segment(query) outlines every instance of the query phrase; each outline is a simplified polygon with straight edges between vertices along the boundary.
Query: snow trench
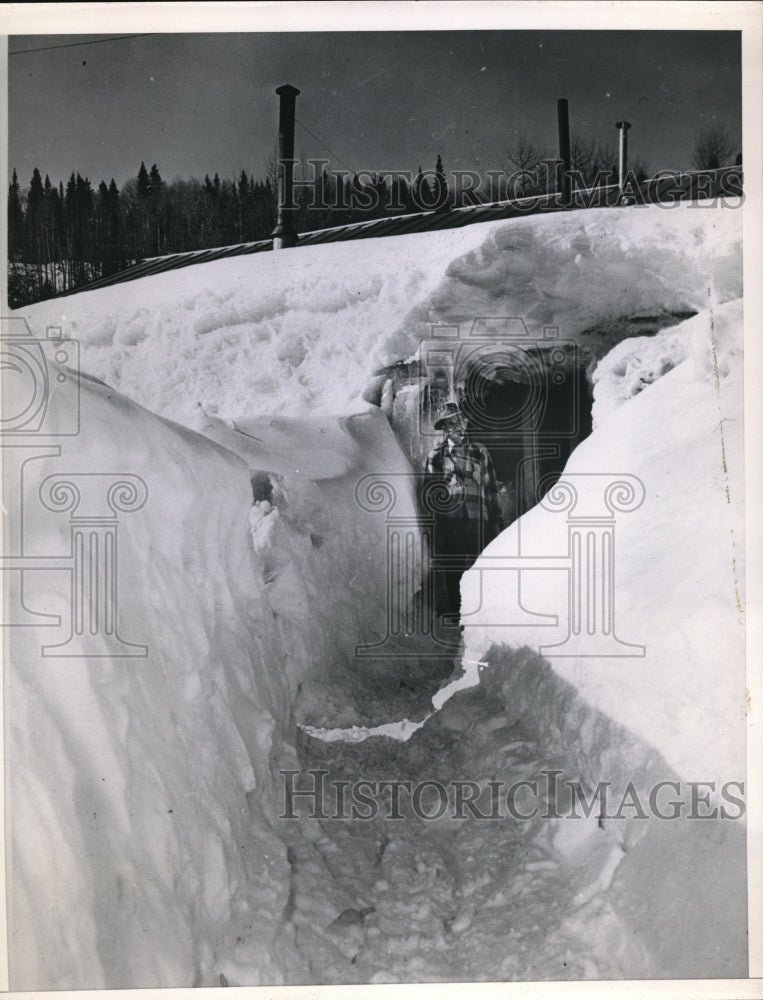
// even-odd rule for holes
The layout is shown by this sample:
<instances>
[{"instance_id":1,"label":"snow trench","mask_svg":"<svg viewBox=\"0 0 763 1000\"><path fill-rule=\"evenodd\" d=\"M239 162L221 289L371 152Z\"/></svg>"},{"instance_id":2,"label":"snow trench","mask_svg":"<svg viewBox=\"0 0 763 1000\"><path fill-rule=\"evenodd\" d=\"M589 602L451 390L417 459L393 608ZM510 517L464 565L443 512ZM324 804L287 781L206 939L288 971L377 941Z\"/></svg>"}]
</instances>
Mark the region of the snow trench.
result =
<instances>
[{"instance_id":1,"label":"snow trench","mask_svg":"<svg viewBox=\"0 0 763 1000\"><path fill-rule=\"evenodd\" d=\"M11 631L8 691L11 857L9 870L11 986L15 989L719 976L745 975L745 822L640 819L634 806L619 816L556 817L569 806L568 779L589 793L602 780L644 799L659 781L720 783L744 780L744 650L737 616L742 596L740 213L681 207L582 212L219 262L38 305L23 312L38 337L51 325L80 342L82 370L107 384L67 375L50 397L51 425L63 427L76 403L82 432L5 474L4 488L22 496L24 551L46 556L70 551L70 518L40 505L39 485L50 476L132 475L146 484L147 503L119 519L119 635L148 648L141 658L49 658L40 647L63 639L55 624ZM388 576L388 528L394 515L419 545L411 452L417 408L397 405L394 431L384 411L362 399L376 372L416 358L435 327L469 328L477 317L521 317L532 339L551 326L576 341L594 386L594 432L570 456L570 475L636 475L646 489L643 506L618 520L618 626L624 639L648 645L645 659L619 661L539 656L536 632L500 625L517 572L493 573L479 563L462 581L463 598L476 614L435 649L416 618L381 656L363 655L387 635L390 588L415 604L408 571ZM403 818L389 818L389 780L455 790L496 781L537 785L540 816L481 818L468 809L434 818L431 796L414 809L402 788ZM557 555L565 549L565 517L536 507L496 540L482 558ZM372 782L370 816L344 818L333 797L325 818L309 816L309 795L289 815L285 787L312 788L311 772L322 772L330 797L340 783ZM46 569L10 574L20 604L37 614L65 616L72 596L67 573ZM566 629L566 582L558 573L533 575L519 602L534 613L557 615L555 642ZM364 740L320 740L316 732L361 729ZM372 732L406 720L405 741ZM657 335L622 340L645 325Z\"/></svg>"}]
</instances>

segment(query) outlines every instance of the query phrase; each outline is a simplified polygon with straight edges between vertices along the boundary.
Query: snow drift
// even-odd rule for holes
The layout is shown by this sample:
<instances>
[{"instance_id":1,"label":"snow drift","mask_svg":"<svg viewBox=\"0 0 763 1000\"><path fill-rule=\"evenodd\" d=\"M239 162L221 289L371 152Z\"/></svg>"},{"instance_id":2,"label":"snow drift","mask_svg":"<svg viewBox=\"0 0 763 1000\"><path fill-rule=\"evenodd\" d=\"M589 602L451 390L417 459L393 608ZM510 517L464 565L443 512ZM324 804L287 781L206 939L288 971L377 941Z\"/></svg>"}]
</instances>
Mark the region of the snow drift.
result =
<instances>
[{"instance_id":1,"label":"snow drift","mask_svg":"<svg viewBox=\"0 0 763 1000\"><path fill-rule=\"evenodd\" d=\"M565 768L587 776L590 790L601 781L611 784L616 804L630 783L636 799L613 823L604 823L617 842L586 892L601 899L602 891L647 949L654 974L665 976L738 975L747 968L744 944L747 910L744 831L739 828L744 805L728 809L721 790L744 797L746 749L742 364L742 302L734 301L707 311L657 337L624 341L607 356L595 372L597 429L574 452L557 487L591 485L608 472L626 472L644 484L644 502L617 515L613 587L616 636L646 647L642 658L623 646L620 655L564 655L559 648L571 632L570 571L500 572L490 566L502 556L552 556L569 551L568 521L549 501L540 504L492 543L462 580L463 607L475 612L465 617L464 675L436 695L437 705L462 688L481 683L510 713L549 735L549 747L564 755ZM574 859L596 844L596 834L564 821L556 834L558 850ZM680 791L681 815L659 808L657 823L641 805L663 781ZM528 612L557 616L557 624L511 624L506 611L520 606ZM657 916L680 899L681 918L675 934ZM704 875L698 881L693 874L700 858ZM724 811L733 821L710 822ZM707 914L707 897L713 898L713 916Z\"/></svg>"},{"instance_id":2,"label":"snow drift","mask_svg":"<svg viewBox=\"0 0 763 1000\"><path fill-rule=\"evenodd\" d=\"M616 514L615 588L616 631L623 640L647 646L642 659L623 647L622 656L556 657L554 648L569 632L567 573L551 570L522 573L521 606L558 617L558 626L489 625L502 620L501 607L511 606L510 590L517 587L517 572L498 573L500 579L481 587L493 557L551 555L566 552L568 525L549 502L542 503L493 542L462 582L466 608L478 609L465 620L465 659L471 670L461 684L476 680L476 667L492 644L544 647L558 676L570 681L585 700L634 732L648 734L673 768L687 778L694 772L710 780L740 778L739 768L745 757L745 702L743 589L744 535L741 337L741 301L735 301L705 312L655 338L638 338L620 343L601 363L594 376L599 427L574 452L560 481L574 483L581 476L627 473L643 483L645 499L636 509ZM723 650L723 670L718 669L719 650ZM615 408L601 416L606 404Z\"/></svg>"},{"instance_id":3,"label":"snow drift","mask_svg":"<svg viewBox=\"0 0 763 1000\"><path fill-rule=\"evenodd\" d=\"M721 303L741 296L739 212L727 208L680 206L673 208L648 207L567 213L475 225L453 230L336 244L228 259L37 304L25 311L40 334L49 323L81 342L83 368L154 412L194 427L199 409L227 420L262 415L310 416L343 414L354 409L375 369L412 357L435 324L471 324L476 317L520 316L533 333L555 324L564 338L573 338L599 356L623 336L619 320L707 308L709 288Z\"/></svg>"},{"instance_id":4,"label":"snow drift","mask_svg":"<svg viewBox=\"0 0 763 1000\"><path fill-rule=\"evenodd\" d=\"M120 526L120 616L149 648L145 660L41 660L45 628L12 630L8 676L11 858L11 984L14 989L203 985L296 982L363 975L326 928L346 902L347 887L331 858L338 848L309 824L279 825L278 770L295 764L296 720L329 727L396 720L382 704L377 719L360 718L348 691L363 673L353 648L384 630L387 591L384 518L359 508L354 487L367 472L397 476L411 469L384 415L361 399L376 370L413 357L434 324L464 324L479 316L522 316L533 333L550 324L579 342L594 371L596 432L571 456L568 472L629 472L645 483L645 504L617 521L617 621L622 637L648 646L645 659L617 661L538 659L536 635L498 627L510 573L482 589L483 612L465 628L464 672L437 701L432 725L480 729L479 705L459 689L479 683L506 722L520 719L589 781L638 773L641 788L651 773L701 781L743 779L744 698L741 497L740 213L719 208L682 206L574 212L432 233L235 258L40 304L23 311L38 337L53 325L81 344L82 369L105 384L81 378L82 432L5 491L22 490L26 532L37 553L64 552L68 545L68 521L40 511L38 487L51 472L130 472L145 480L150 500ZM572 861L566 940L584 947L611 932L623 950L616 967L589 962L578 975L681 975L699 938L677 942L676 909L707 906L707 881L666 887L642 877L651 859L664 874L685 848L672 823L652 824L642 846L616 832L600 842L596 818L591 824L554 826L551 851ZM378 949L377 977L438 979L437 956L452 947L420 899L400 910L419 930L407 937L415 954L389 955L382 942L397 926L383 911L425 880L427 839L402 832L385 857L395 876L382 884L378 926L352 931ZM499 537L486 556L529 554L560 553L567 541L564 520L539 506ZM707 975L742 975L743 899L705 923L720 941L707 955ZM516 954L535 957L503 965L469 938L471 919L447 918L448 933L462 936L487 978L541 976L550 938L533 951L518 939ZM743 825L702 826L697 849L709 867L731 855L735 888L744 864ZM23 599L36 613L63 614L69 595L66 573L25 572ZM527 581L524 606L558 615L557 638L567 626L564 574L550 573L545 584ZM697 317L654 338L622 341L632 319L693 314ZM532 897L534 920L554 909L554 883ZM507 940L501 907L515 891L501 882L494 940ZM508 874L476 872L459 897ZM480 565L462 583L473 609ZM460 764L469 775L488 757L478 749ZM400 490L402 515L414 513L412 492ZM620 864L625 840L636 860L630 870ZM65 387L52 396L51 410L68 405ZM470 858L488 854L475 840ZM560 960L547 975L564 976Z\"/></svg>"},{"instance_id":5,"label":"snow drift","mask_svg":"<svg viewBox=\"0 0 763 1000\"><path fill-rule=\"evenodd\" d=\"M273 779L268 760L282 756L280 733L290 708L272 619L248 539L249 473L242 461L198 435L158 419L105 386L71 378L51 394L49 417L54 427L80 398L84 433L66 443L63 457L42 458L35 476L25 475L23 484L3 483L7 496L22 485L27 550L54 556L69 549L69 521L42 508L37 489L49 474L141 474L149 493L145 507L120 523L120 627L125 635L148 646L146 658L41 658L41 643L62 641L61 628L13 629L5 706L10 730L10 973L14 988L178 985L208 982L214 954L244 932L269 943L274 931L267 911L284 893L285 850L261 817L272 814ZM24 600L36 612L65 616L71 599L69 573L46 571L24 574ZM278 979L289 959L276 940L261 949L263 979Z\"/></svg>"}]
</instances>

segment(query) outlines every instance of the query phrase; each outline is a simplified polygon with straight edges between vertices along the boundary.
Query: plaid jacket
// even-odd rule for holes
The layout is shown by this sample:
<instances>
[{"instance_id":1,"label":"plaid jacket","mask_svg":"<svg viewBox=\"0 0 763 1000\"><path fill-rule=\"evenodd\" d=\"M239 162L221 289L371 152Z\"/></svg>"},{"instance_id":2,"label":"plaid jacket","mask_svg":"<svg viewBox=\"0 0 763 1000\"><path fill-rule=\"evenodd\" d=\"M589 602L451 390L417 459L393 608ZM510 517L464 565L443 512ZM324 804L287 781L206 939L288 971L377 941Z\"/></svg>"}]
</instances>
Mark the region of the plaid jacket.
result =
<instances>
[{"instance_id":1,"label":"plaid jacket","mask_svg":"<svg viewBox=\"0 0 763 1000\"><path fill-rule=\"evenodd\" d=\"M426 511L442 517L455 518L481 519L494 528L502 528L502 521L497 495L498 489L492 461L487 450L480 445L464 441L459 444L448 437L432 450L427 459L423 504ZM443 504L443 498L432 492L435 483L443 484L447 488L448 500Z\"/></svg>"}]
</instances>

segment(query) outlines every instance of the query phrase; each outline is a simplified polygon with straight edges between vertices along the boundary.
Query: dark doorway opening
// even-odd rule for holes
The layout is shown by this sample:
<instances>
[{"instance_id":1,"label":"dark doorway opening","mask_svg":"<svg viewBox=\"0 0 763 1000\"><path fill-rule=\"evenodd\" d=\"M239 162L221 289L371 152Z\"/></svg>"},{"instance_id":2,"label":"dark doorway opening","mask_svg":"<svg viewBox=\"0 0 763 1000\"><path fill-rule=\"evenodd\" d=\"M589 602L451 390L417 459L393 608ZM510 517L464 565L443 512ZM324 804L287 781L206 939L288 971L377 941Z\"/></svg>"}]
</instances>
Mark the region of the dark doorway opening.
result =
<instances>
[{"instance_id":1,"label":"dark doorway opening","mask_svg":"<svg viewBox=\"0 0 763 1000\"><path fill-rule=\"evenodd\" d=\"M529 381L516 381L516 368L511 372L499 365L486 364L473 371L462 386L461 404L466 416L470 439L486 447L491 456L501 489L500 497L507 524L535 506L559 478L572 451L591 431L592 394L582 366L553 366L553 352L539 353L532 370L536 375Z\"/></svg>"}]
</instances>

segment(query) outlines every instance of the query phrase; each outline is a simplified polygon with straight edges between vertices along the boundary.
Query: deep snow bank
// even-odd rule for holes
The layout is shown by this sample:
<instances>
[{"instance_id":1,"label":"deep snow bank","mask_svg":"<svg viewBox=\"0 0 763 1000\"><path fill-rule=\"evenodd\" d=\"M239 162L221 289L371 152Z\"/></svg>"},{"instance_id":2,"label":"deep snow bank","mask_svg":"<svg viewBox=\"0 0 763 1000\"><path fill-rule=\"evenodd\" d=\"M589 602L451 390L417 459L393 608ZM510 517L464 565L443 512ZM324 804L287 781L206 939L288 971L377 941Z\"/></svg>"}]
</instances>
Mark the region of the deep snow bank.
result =
<instances>
[{"instance_id":1,"label":"deep snow bank","mask_svg":"<svg viewBox=\"0 0 763 1000\"><path fill-rule=\"evenodd\" d=\"M92 635L87 657L41 657L41 647L67 640L73 603L69 570L25 571L23 605L35 613L61 615L61 626L10 629L4 710L9 739L6 756L10 779L6 805L12 835L8 884L11 987L29 989L217 985L222 960L242 941L254 952L262 983L300 975L299 960L276 923L286 901L289 868L284 845L272 830L275 792L271 761L289 762L293 752L281 741L290 710L281 647L248 536L251 490L247 465L205 438L155 417L103 385L70 377L61 386L53 379L47 430L63 427L80 397L82 433L59 441L63 453L29 460L20 483L6 462L4 492L7 504L23 489L23 543L26 556L61 557L72 551L67 503L79 489L87 537L99 532L98 515L111 513L105 498L111 481L138 476L148 494L142 507L120 515L118 530L118 635L148 648L144 657L99 658L110 650L105 636ZM53 474L74 485L52 493L53 509L42 506L39 487ZM10 573L11 594L18 596L19 573ZM104 631L87 612L85 630Z\"/></svg>"},{"instance_id":2,"label":"deep snow bank","mask_svg":"<svg viewBox=\"0 0 763 1000\"><path fill-rule=\"evenodd\" d=\"M209 413L235 419L259 414L300 416L351 411L376 369L413 356L436 324L470 325L477 317L522 317L534 337L545 326L558 326L561 338L575 338L598 358L624 335L617 323L620 319L702 309L708 305L708 289L721 302L741 296L739 254L741 213L722 207L680 205L671 209L656 207L581 211L469 226L462 229L335 244L223 260L38 304L23 310L36 331L53 324L82 343L83 368L155 412L194 426L199 404Z\"/></svg>"},{"instance_id":3,"label":"deep snow bank","mask_svg":"<svg viewBox=\"0 0 763 1000\"><path fill-rule=\"evenodd\" d=\"M596 386L605 390L596 405L611 408L592 435L575 450L561 479L580 491L604 489L606 476L630 475L643 483L644 502L615 515L614 596L616 633L623 641L645 646L644 656L612 655L556 655L551 647L564 641L570 629L570 573L578 570L490 571L490 560L503 556L564 556L568 550L568 518L553 505L553 494L494 541L462 583L466 609L475 609L465 633L467 675L458 684L473 683L491 645L545 647L554 673L573 684L587 702L654 744L677 772L689 780L744 780L745 744L745 689L743 593L744 534L743 407L741 354L742 310L739 300L705 312L655 338L624 341L603 362L595 376ZM556 628L538 619L527 626L505 623L516 596L525 610L559 617Z\"/></svg>"},{"instance_id":4,"label":"deep snow bank","mask_svg":"<svg viewBox=\"0 0 763 1000\"><path fill-rule=\"evenodd\" d=\"M295 767L295 717L319 724L356 721L344 691L356 643L375 642L386 629L386 524L376 509L359 503L355 489L364 477L398 477L397 511L415 524L407 462L383 414L375 408L346 417L309 421L274 416L232 426L200 414L205 436L152 415L103 384L52 368L46 433L64 430L79 405L80 433L50 446L26 465L6 462L3 490L15 520L23 516L24 555L61 559L74 550L66 504L78 488L89 504L92 489L102 488L89 515L111 515L107 494L113 479L146 491L145 502L119 519L117 634L146 648L146 656L112 658L110 641L84 601L85 631L94 628L86 656L44 657L41 648L65 642L79 596L69 561L56 571L35 570L8 574L15 599L34 614L60 615L62 625L9 630L6 713L13 725L7 756L11 781L8 799L13 841L9 899L13 989L218 985L220 975L244 968L247 984L310 981L306 960L295 947L288 911L294 880L287 840L303 836L298 826L276 821L283 808L279 768ZM108 562L91 541L103 526L85 521L82 586L87 590ZM323 877L322 910L341 911L342 891ZM55 475L66 481L45 507L39 490Z\"/></svg>"},{"instance_id":5,"label":"deep snow bank","mask_svg":"<svg viewBox=\"0 0 763 1000\"><path fill-rule=\"evenodd\" d=\"M746 785L746 674L745 669L742 303L736 300L706 311L656 337L625 340L606 356L595 373L597 428L572 454L559 483L541 503L495 540L461 581L465 615L463 675L434 698L439 706L460 690L479 683L513 720L546 734L546 748L564 761L564 776L581 775L590 793L602 782L609 792L609 807L598 800L603 830L615 839L610 853L596 858L597 828L563 820L549 823L557 849L589 874L575 922L598 938L595 922L603 907L610 907L649 957L644 974L659 977L745 975L747 918L744 792ZM594 649L610 587L613 600L609 630L625 643L645 646L641 657L625 646L605 656ZM644 489L642 503L621 486L622 509L602 503L607 483L630 477ZM603 580L599 530L608 517L614 525L612 579ZM559 647L572 636L582 603L581 652ZM558 569L530 568L533 557L568 557ZM497 569L502 558L521 555L529 570ZM670 809L658 798L668 787L675 793ZM585 539L577 553L572 546L576 527ZM628 786L635 797L619 810Z\"/></svg>"},{"instance_id":6,"label":"deep snow bank","mask_svg":"<svg viewBox=\"0 0 763 1000\"><path fill-rule=\"evenodd\" d=\"M84 368L154 411L189 424L197 418L197 405L224 418L279 414L295 416L342 413L360 393L375 365L387 362L380 343L396 328L412 303L423 300L435 289L453 258L484 240L483 226L466 230L282 251L197 266L26 308L35 328L54 323L81 341Z\"/></svg>"},{"instance_id":7,"label":"deep snow bank","mask_svg":"<svg viewBox=\"0 0 763 1000\"><path fill-rule=\"evenodd\" d=\"M282 671L289 681L298 721L325 725L351 725L356 719L345 694L332 698L332 686L348 687L354 673L368 668L370 660L357 660L356 647L373 645L387 634L388 589L411 590L406 580L419 577L417 566L390 565L385 507L391 500L395 517L406 523L414 543L410 547L416 563L419 559L419 534L411 469L383 413L371 406L347 417L312 418L263 417L228 423L207 416L198 424L202 433L239 455L253 471L254 502L250 516L252 539L283 652ZM415 663L415 649L411 649L410 667Z\"/></svg>"}]
</instances>

